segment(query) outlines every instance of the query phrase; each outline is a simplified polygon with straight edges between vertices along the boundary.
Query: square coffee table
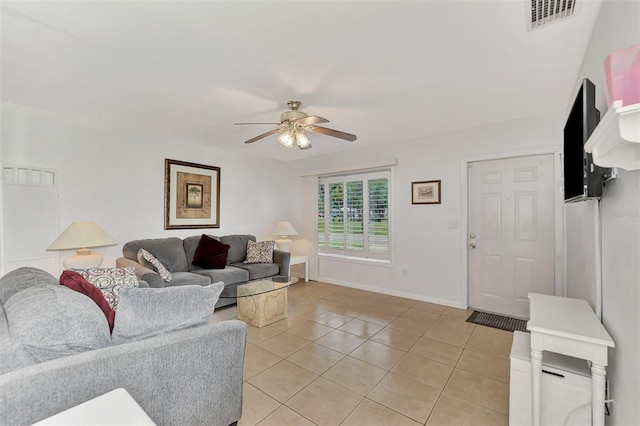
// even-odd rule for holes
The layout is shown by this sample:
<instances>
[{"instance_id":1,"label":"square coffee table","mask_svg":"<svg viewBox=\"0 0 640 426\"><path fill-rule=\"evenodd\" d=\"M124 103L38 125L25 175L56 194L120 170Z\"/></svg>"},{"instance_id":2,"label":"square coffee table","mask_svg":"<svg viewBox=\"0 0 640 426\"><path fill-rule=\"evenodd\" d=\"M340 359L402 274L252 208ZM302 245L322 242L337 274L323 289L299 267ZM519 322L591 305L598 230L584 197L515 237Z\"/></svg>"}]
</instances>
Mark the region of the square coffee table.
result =
<instances>
[{"instance_id":1,"label":"square coffee table","mask_svg":"<svg viewBox=\"0 0 640 426\"><path fill-rule=\"evenodd\" d=\"M274 276L266 278L251 280L244 283L240 283L236 285L226 286L221 293L220 298L237 298L237 318L256 327L262 327L280 320L287 317L287 308L288 296L287 289L289 286L298 282L298 278L294 277L280 276Z\"/></svg>"}]
</instances>

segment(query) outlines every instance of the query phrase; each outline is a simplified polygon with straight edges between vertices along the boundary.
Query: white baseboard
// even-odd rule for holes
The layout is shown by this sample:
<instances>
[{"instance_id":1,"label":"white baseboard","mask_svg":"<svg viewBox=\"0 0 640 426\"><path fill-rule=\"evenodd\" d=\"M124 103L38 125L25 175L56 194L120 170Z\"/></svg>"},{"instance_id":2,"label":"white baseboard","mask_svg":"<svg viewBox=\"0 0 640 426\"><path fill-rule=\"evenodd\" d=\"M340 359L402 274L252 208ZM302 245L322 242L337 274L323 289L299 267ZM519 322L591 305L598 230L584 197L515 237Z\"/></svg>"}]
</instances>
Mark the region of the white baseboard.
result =
<instances>
[{"instance_id":1,"label":"white baseboard","mask_svg":"<svg viewBox=\"0 0 640 426\"><path fill-rule=\"evenodd\" d=\"M463 309L468 309L463 304L457 301L436 298L405 292L387 289L366 285L347 282L331 279L319 277L317 281L338 285L346 287L369 291L377 293L406 298L432 303L456 308Z\"/></svg>"}]
</instances>

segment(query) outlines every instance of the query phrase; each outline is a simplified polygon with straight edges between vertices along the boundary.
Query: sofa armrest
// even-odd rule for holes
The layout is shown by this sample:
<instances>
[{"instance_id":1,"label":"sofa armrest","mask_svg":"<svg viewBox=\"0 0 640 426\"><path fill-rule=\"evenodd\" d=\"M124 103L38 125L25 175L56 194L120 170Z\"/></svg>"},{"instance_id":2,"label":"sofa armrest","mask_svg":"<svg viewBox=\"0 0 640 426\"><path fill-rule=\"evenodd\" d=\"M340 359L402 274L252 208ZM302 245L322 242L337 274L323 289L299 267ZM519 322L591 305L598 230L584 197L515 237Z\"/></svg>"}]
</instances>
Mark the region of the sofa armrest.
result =
<instances>
[{"instance_id":1,"label":"sofa armrest","mask_svg":"<svg viewBox=\"0 0 640 426\"><path fill-rule=\"evenodd\" d=\"M289 276L290 266L290 260L291 254L288 252L278 250L274 250L273 255L273 262L279 265L279 271L280 275Z\"/></svg>"},{"instance_id":2,"label":"sofa armrest","mask_svg":"<svg viewBox=\"0 0 640 426\"><path fill-rule=\"evenodd\" d=\"M157 272L152 269L146 267L138 262L125 257L120 258L116 259L116 267L122 268L129 267L135 267L135 271L136 275L139 281L145 281L148 283L148 287L156 288L160 288L164 287L164 281Z\"/></svg>"},{"instance_id":3,"label":"sofa armrest","mask_svg":"<svg viewBox=\"0 0 640 426\"><path fill-rule=\"evenodd\" d=\"M174 332L138 341L86 352L41 363L0 375L0 425L29 425L118 388L124 388L157 425L228 425L240 419L242 406L243 367L247 330L246 324L235 319Z\"/></svg>"}]
</instances>

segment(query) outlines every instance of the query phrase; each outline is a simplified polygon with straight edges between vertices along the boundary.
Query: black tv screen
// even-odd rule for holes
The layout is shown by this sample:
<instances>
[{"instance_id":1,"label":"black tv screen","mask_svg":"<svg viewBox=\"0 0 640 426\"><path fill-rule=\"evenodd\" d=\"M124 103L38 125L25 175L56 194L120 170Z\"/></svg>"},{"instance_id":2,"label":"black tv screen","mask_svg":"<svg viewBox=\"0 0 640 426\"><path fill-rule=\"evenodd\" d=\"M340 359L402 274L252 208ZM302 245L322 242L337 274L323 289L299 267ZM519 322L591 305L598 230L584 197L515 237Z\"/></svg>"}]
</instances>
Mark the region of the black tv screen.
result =
<instances>
[{"instance_id":1,"label":"black tv screen","mask_svg":"<svg viewBox=\"0 0 640 426\"><path fill-rule=\"evenodd\" d=\"M598 198L602 196L604 179L610 170L593 165L591 154L584 151L584 145L596 127L600 118L600 114L595 105L595 85L588 79L584 79L572 107L564 128L564 196L565 202L573 202L582 201L592 198Z\"/></svg>"}]
</instances>

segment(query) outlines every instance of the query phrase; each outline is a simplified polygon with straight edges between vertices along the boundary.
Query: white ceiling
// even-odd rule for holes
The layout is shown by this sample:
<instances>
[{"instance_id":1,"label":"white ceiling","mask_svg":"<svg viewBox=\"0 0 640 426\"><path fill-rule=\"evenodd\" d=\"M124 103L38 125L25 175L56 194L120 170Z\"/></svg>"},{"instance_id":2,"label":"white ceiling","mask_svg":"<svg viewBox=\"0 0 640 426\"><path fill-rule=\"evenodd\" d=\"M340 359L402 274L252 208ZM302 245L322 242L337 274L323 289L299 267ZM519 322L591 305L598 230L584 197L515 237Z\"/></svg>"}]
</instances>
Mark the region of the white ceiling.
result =
<instances>
[{"instance_id":1,"label":"white ceiling","mask_svg":"<svg viewBox=\"0 0 640 426\"><path fill-rule=\"evenodd\" d=\"M526 32L525 1L460 1L295 2L141 1L1 2L2 100L121 126L141 128L180 139L282 160L294 160L323 154L420 138L433 134L565 110L602 0L579 0L575 16L532 32ZM291 150L280 146L273 136L247 146L243 141L273 128L269 126L234 126L235 121L277 122L289 99L302 100L304 112L331 120L326 126L358 135L358 141L352 143L312 133L313 149L306 151Z\"/></svg>"}]
</instances>

